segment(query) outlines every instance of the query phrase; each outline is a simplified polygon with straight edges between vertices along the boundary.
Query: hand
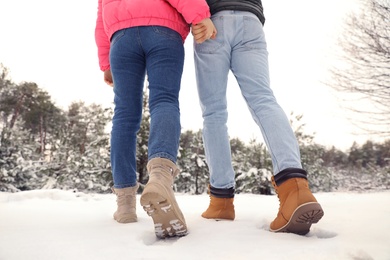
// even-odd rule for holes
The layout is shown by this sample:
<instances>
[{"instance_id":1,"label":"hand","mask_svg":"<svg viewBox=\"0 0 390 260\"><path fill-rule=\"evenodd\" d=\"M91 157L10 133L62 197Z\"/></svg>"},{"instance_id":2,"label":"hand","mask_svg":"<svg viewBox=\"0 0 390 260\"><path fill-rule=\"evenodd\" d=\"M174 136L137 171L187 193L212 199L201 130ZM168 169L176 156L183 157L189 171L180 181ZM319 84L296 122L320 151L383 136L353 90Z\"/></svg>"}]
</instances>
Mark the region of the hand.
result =
<instances>
[{"instance_id":1,"label":"hand","mask_svg":"<svg viewBox=\"0 0 390 260\"><path fill-rule=\"evenodd\" d=\"M110 69L106 70L104 72L104 79L105 83L112 87L113 87L113 81L111 71Z\"/></svg>"},{"instance_id":2,"label":"hand","mask_svg":"<svg viewBox=\"0 0 390 260\"><path fill-rule=\"evenodd\" d=\"M200 22L198 24L192 25L192 34L196 42L200 44L209 39L215 39L216 37L217 31L213 23L210 18L205 18L207 19L204 19Z\"/></svg>"}]
</instances>

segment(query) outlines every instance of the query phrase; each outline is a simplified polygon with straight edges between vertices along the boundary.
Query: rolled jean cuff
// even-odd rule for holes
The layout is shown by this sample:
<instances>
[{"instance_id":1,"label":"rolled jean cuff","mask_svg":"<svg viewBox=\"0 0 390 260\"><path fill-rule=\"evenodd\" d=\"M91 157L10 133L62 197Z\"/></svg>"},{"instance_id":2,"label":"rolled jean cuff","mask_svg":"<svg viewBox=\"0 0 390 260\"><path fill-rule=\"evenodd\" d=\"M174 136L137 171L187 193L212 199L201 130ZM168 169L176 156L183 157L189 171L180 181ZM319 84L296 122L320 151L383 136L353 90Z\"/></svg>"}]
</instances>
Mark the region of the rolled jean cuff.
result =
<instances>
[{"instance_id":1,"label":"rolled jean cuff","mask_svg":"<svg viewBox=\"0 0 390 260\"><path fill-rule=\"evenodd\" d=\"M276 185L279 186L284 182L292 178L303 178L307 180L307 173L305 170L298 168L286 168L275 175L274 178Z\"/></svg>"},{"instance_id":2,"label":"rolled jean cuff","mask_svg":"<svg viewBox=\"0 0 390 260\"><path fill-rule=\"evenodd\" d=\"M210 185L210 194L215 197L220 198L233 198L234 196L235 190L232 186L232 188L225 189L221 189L215 188Z\"/></svg>"}]
</instances>

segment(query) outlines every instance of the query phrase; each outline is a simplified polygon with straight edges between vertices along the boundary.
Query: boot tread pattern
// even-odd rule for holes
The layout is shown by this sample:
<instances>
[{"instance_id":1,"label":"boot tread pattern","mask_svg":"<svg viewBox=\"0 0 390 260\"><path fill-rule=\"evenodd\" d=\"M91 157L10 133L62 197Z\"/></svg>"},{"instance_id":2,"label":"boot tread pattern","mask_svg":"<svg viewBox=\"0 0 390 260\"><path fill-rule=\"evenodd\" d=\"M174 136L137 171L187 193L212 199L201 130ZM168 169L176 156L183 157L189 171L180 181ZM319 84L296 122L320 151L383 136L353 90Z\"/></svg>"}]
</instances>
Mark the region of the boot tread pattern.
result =
<instances>
[{"instance_id":1,"label":"boot tread pattern","mask_svg":"<svg viewBox=\"0 0 390 260\"><path fill-rule=\"evenodd\" d=\"M296 222L299 223L304 223L308 224L313 223L313 224L318 222L322 217L323 215L323 211L318 209L319 210L314 210L303 213L302 215L297 218Z\"/></svg>"},{"instance_id":2,"label":"boot tread pattern","mask_svg":"<svg viewBox=\"0 0 390 260\"><path fill-rule=\"evenodd\" d=\"M319 203L315 202L310 202L301 205L295 210L287 224L281 228L277 230L270 230L276 232L283 232L292 233L300 235L306 235L310 230L311 225L319 222L319 220L323 217L324 213Z\"/></svg>"},{"instance_id":3,"label":"boot tread pattern","mask_svg":"<svg viewBox=\"0 0 390 260\"><path fill-rule=\"evenodd\" d=\"M187 229L184 223L181 222L172 209L172 205L164 198L160 195L156 193L146 193L141 198L141 204L148 215L152 217L154 223L155 233L158 238L162 238L178 236L185 236L187 233Z\"/></svg>"}]
</instances>

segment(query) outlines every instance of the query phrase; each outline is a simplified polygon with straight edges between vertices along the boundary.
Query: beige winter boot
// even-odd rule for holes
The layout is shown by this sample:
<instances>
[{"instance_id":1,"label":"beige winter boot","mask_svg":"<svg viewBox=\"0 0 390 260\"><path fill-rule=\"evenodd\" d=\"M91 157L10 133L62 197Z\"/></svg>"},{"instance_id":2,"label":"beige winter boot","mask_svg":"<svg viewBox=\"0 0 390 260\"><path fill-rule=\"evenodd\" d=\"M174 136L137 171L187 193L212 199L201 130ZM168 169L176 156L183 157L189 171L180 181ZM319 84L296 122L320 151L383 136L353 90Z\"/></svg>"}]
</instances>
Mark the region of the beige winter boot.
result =
<instances>
[{"instance_id":1,"label":"beige winter boot","mask_svg":"<svg viewBox=\"0 0 390 260\"><path fill-rule=\"evenodd\" d=\"M277 185L273 176L272 179L272 183L278 196L280 203L279 211L276 218L270 225L270 230L273 232L284 232L293 233L301 235L304 235L308 233L312 224L316 223L323 217L324 213L321 206L317 201L311 192L308 186L308 181L304 178L292 178L287 180L278 186Z\"/></svg>"},{"instance_id":2,"label":"beige winter boot","mask_svg":"<svg viewBox=\"0 0 390 260\"><path fill-rule=\"evenodd\" d=\"M174 179L180 171L173 162L164 158L153 158L148 163L147 168L149 175L149 180L141 196L140 202L147 214L152 217L154 223L155 233L158 238L161 238L177 236L183 236L187 234L187 228L184 217L176 201L172 187Z\"/></svg>"},{"instance_id":3,"label":"beige winter boot","mask_svg":"<svg viewBox=\"0 0 390 260\"><path fill-rule=\"evenodd\" d=\"M116 194L117 198L117 210L113 215L114 218L117 222L122 223L128 223L135 222L137 221L136 208L136 193L138 189L139 185L137 182L137 185L133 187L123 188L117 189L112 187L112 191Z\"/></svg>"}]
</instances>

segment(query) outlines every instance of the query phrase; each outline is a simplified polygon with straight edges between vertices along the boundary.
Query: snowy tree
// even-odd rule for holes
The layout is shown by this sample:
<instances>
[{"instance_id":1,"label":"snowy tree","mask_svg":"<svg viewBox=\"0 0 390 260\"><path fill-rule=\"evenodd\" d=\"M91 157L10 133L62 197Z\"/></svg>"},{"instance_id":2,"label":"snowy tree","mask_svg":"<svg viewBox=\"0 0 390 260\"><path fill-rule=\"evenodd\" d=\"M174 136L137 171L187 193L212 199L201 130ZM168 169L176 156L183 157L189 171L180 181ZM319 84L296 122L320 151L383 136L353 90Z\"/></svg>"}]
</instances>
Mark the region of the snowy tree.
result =
<instances>
[{"instance_id":1,"label":"snowy tree","mask_svg":"<svg viewBox=\"0 0 390 260\"><path fill-rule=\"evenodd\" d=\"M189 193L194 194L201 194L207 191L209 180L209 175L208 168L206 163L203 145L202 134L201 130L195 133L189 130L181 134L179 157L177 162L181 172L177 179L175 183L175 187L177 191Z\"/></svg>"},{"instance_id":2,"label":"snowy tree","mask_svg":"<svg viewBox=\"0 0 390 260\"><path fill-rule=\"evenodd\" d=\"M337 182L331 172L329 168L325 167L323 158L325 155L325 150L323 146L314 143L314 134L307 134L305 130L305 125L302 121L303 115L294 115L292 112L290 121L299 145L300 149L302 166L308 172L308 176L309 184L311 188L314 192L319 191L329 191L337 187Z\"/></svg>"},{"instance_id":3,"label":"snowy tree","mask_svg":"<svg viewBox=\"0 0 390 260\"><path fill-rule=\"evenodd\" d=\"M266 147L263 143L258 143L255 139L251 140L248 145L243 144L242 142L236 139L231 140L233 166L236 173L236 192L238 193L242 192L246 193L263 194L271 194L272 163Z\"/></svg>"},{"instance_id":4,"label":"snowy tree","mask_svg":"<svg viewBox=\"0 0 390 260\"><path fill-rule=\"evenodd\" d=\"M4 67L0 62L0 113L1 117L0 126L4 126L8 125L9 121L9 116L11 115L13 106L12 105L14 102L13 93L15 88L15 84L10 80L8 73L8 68Z\"/></svg>"},{"instance_id":5,"label":"snowy tree","mask_svg":"<svg viewBox=\"0 0 390 260\"><path fill-rule=\"evenodd\" d=\"M55 106L47 92L39 89L36 84L28 83L23 84L31 85L34 89L37 88L30 98L25 101L25 104L27 108L22 114L25 124L27 129L30 129L37 143L37 151L43 159L45 156L45 150L47 149L46 145L50 142L49 138L54 138L60 127L65 119L63 114L61 110Z\"/></svg>"},{"instance_id":6,"label":"snowy tree","mask_svg":"<svg viewBox=\"0 0 390 260\"><path fill-rule=\"evenodd\" d=\"M50 179L50 183L49 187L54 187L68 189L76 189L88 191L103 192L109 191L112 183L111 169L109 151L109 133L105 130L107 123L111 120L112 110L108 108L104 108L100 105L92 104L88 106L81 102L75 102L70 105L67 115L67 120L60 135L60 139L55 143L52 144L50 156L50 167L48 168Z\"/></svg>"},{"instance_id":7,"label":"snowy tree","mask_svg":"<svg viewBox=\"0 0 390 260\"><path fill-rule=\"evenodd\" d=\"M231 153L232 161L232 165L236 175L235 178L244 172L251 168L251 164L249 163L247 151L248 153L248 150L246 144L238 138L234 138L230 140Z\"/></svg>"},{"instance_id":8,"label":"snowy tree","mask_svg":"<svg viewBox=\"0 0 390 260\"><path fill-rule=\"evenodd\" d=\"M8 78L7 69L1 65L0 82L0 113L2 120L0 124L0 170L1 190L9 190L13 191L40 188L46 177L41 175L41 168L45 167L40 150L41 144L35 137L31 124L26 123L26 119L32 118L28 116L31 111L29 104L33 102L39 91L38 87L32 83L23 83L19 85L15 84ZM32 184L27 184L32 180Z\"/></svg>"},{"instance_id":9,"label":"snowy tree","mask_svg":"<svg viewBox=\"0 0 390 260\"><path fill-rule=\"evenodd\" d=\"M95 104L87 105L82 102L73 102L66 111L59 110L52 102L49 95L34 83L15 84L9 79L7 69L0 65L0 191L14 191L57 188L64 189L76 189L86 192L109 192L112 185L109 134L106 128L112 116L112 110ZM328 149L315 143L312 135L305 133L301 115L292 118L291 123L301 149L302 166L309 172L309 183L313 191L333 191L338 189L363 191L373 189L390 189L390 140L380 144L368 141L361 146L355 143L346 154L334 148ZM260 194L271 194L272 163L265 144L252 140L247 144L236 138L231 140L232 165L236 173L236 191ZM201 129L197 132L189 131L182 133L177 164L181 171L174 184L174 191L198 194L206 193L209 182L209 173L204 153ZM143 116L137 140L137 168L138 180L143 183L147 182L146 166L148 157L148 146L150 114L148 108L148 94L145 90Z\"/></svg>"},{"instance_id":10,"label":"snowy tree","mask_svg":"<svg viewBox=\"0 0 390 260\"><path fill-rule=\"evenodd\" d=\"M343 165L347 165L348 163L348 155L344 152L332 146L330 149L323 149L325 150L323 156L324 165L327 167L339 167Z\"/></svg>"},{"instance_id":11,"label":"snowy tree","mask_svg":"<svg viewBox=\"0 0 390 260\"><path fill-rule=\"evenodd\" d=\"M45 167L45 163L41 160L40 155L36 153L36 144L31 140L29 131L23 128L24 123L20 117L14 122L14 126L11 130L8 126L3 127L1 130L2 137L0 149L0 191L14 191L37 189L41 188L45 181L45 177L42 173L42 169Z\"/></svg>"}]
</instances>

